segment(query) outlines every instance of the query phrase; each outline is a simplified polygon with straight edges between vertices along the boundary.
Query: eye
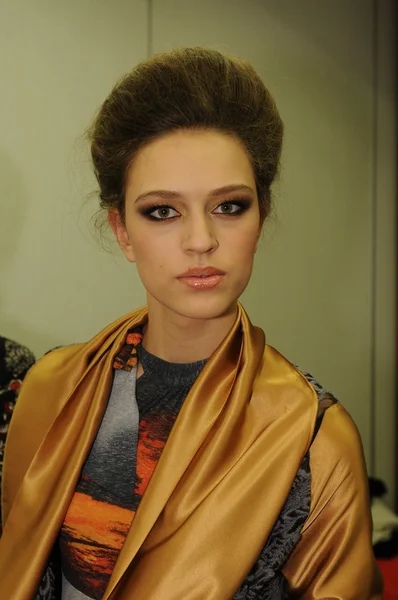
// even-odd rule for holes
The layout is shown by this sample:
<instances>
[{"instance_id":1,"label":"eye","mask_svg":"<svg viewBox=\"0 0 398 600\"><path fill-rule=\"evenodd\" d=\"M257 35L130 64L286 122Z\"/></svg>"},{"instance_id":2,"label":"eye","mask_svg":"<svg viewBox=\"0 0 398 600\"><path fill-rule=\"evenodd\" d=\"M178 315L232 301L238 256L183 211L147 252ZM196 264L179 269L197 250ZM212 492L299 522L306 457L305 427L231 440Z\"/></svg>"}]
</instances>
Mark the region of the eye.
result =
<instances>
[{"instance_id":1,"label":"eye","mask_svg":"<svg viewBox=\"0 0 398 600\"><path fill-rule=\"evenodd\" d=\"M160 221L164 221L172 219L180 215L176 210L169 206L165 205L157 206L152 206L148 207L144 210L142 214L146 217L150 219Z\"/></svg>"},{"instance_id":2,"label":"eye","mask_svg":"<svg viewBox=\"0 0 398 600\"><path fill-rule=\"evenodd\" d=\"M216 214L229 215L235 216L242 213L249 208L250 202L246 200L241 200L237 201L223 202L212 212Z\"/></svg>"}]
</instances>

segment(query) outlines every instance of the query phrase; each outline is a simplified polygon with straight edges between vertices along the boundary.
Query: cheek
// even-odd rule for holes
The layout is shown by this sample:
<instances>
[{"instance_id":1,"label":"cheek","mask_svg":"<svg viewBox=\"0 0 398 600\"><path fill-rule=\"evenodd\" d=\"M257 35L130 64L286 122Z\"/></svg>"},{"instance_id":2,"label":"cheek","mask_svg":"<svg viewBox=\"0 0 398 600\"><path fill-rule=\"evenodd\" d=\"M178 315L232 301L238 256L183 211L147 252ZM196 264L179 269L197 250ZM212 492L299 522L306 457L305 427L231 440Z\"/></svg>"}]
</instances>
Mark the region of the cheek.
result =
<instances>
[{"instance_id":1,"label":"cheek","mask_svg":"<svg viewBox=\"0 0 398 600\"><path fill-rule=\"evenodd\" d=\"M162 269L170 253L169 245L163 237L152 232L146 236L142 231L140 234L136 235L132 234L131 239L133 240L132 244L138 268L143 267L148 267Z\"/></svg>"},{"instance_id":2,"label":"cheek","mask_svg":"<svg viewBox=\"0 0 398 600\"><path fill-rule=\"evenodd\" d=\"M259 234L258 236L259 230L258 225L254 226L250 226L243 228L239 233L235 233L230 247L234 255L239 255L242 259L248 260L252 256L254 256L258 240Z\"/></svg>"}]
</instances>

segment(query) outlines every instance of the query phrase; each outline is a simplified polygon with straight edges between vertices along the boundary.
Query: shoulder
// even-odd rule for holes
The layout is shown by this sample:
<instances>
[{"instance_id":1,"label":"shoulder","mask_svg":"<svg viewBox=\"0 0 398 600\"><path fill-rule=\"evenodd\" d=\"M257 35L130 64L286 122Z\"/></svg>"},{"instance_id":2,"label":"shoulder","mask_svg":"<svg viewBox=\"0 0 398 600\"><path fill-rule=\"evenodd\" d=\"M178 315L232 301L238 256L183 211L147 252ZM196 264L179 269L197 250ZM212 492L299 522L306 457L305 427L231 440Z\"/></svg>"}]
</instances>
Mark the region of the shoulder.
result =
<instances>
[{"instance_id":1,"label":"shoulder","mask_svg":"<svg viewBox=\"0 0 398 600\"><path fill-rule=\"evenodd\" d=\"M326 456L331 460L333 459L340 464L340 469L344 463L359 459L363 461L363 449L359 432L351 416L329 389L324 386L308 371L291 362L272 347L268 347L270 351L284 361L291 373L305 380L306 384L315 392L318 400L318 410L311 449L311 463L323 462Z\"/></svg>"},{"instance_id":2,"label":"shoulder","mask_svg":"<svg viewBox=\"0 0 398 600\"><path fill-rule=\"evenodd\" d=\"M344 456L348 457L352 456L352 453L362 452L362 445L359 432L352 418L345 408L340 403L331 391L324 387L313 375L306 371L295 365L295 367L306 379L316 392L319 402L317 435L311 448L313 454L318 452L325 453L339 460Z\"/></svg>"},{"instance_id":3,"label":"shoulder","mask_svg":"<svg viewBox=\"0 0 398 600\"><path fill-rule=\"evenodd\" d=\"M310 525L327 504L331 502L340 510L346 510L353 503L360 501L361 506L366 506L369 502L368 480L363 448L359 432L353 420L347 411L339 404L335 404L326 411L319 432L310 449L311 493L311 516L305 527Z\"/></svg>"},{"instance_id":4,"label":"shoulder","mask_svg":"<svg viewBox=\"0 0 398 600\"><path fill-rule=\"evenodd\" d=\"M325 387L309 372L303 369L296 365L291 365L303 376L304 376L307 381L315 391L318 397L319 401L321 401L327 398L331 400L333 404L337 402L337 400L330 390Z\"/></svg>"},{"instance_id":5,"label":"shoulder","mask_svg":"<svg viewBox=\"0 0 398 600\"><path fill-rule=\"evenodd\" d=\"M50 427L60 413L65 403L65 399L73 389L79 376L74 370L67 366L78 353L78 346L71 346L52 351L40 359L29 371L22 384L9 426L5 448L4 471L4 481L8 481L9 497L15 492L24 475ZM62 375L68 373L67 377Z\"/></svg>"},{"instance_id":6,"label":"shoulder","mask_svg":"<svg viewBox=\"0 0 398 600\"><path fill-rule=\"evenodd\" d=\"M299 388L304 386L307 390L311 390L310 396L316 396L318 404L317 416L314 433L314 438L322 422L325 411L331 406L339 402L332 392L325 387L309 372L301 368L290 361L273 347L267 344L265 348L264 358L266 365L269 361L278 363L278 380L284 382L284 387L289 387L296 392Z\"/></svg>"},{"instance_id":7,"label":"shoulder","mask_svg":"<svg viewBox=\"0 0 398 600\"><path fill-rule=\"evenodd\" d=\"M318 400L318 411L311 445L309 451L309 466L311 474L311 502L313 506L323 502L325 498L330 497L339 489L340 493L346 489L346 498L351 497L354 493L365 499L367 494L367 478L365 461L362 443L358 429L349 413L329 390L322 385L313 375L290 362L284 357L282 357L289 366L290 372L304 379L316 395Z\"/></svg>"},{"instance_id":8,"label":"shoulder","mask_svg":"<svg viewBox=\"0 0 398 600\"><path fill-rule=\"evenodd\" d=\"M72 390L77 381L83 373L84 367L77 358L80 350L85 344L80 344L71 346L62 347L52 351L40 358L31 368L24 379L18 396L10 426L10 433L18 431L19 427L24 428L27 423L36 424L50 420L59 412L62 404L60 390L67 393ZM68 373L67 378L62 375Z\"/></svg>"},{"instance_id":9,"label":"shoulder","mask_svg":"<svg viewBox=\"0 0 398 600\"><path fill-rule=\"evenodd\" d=\"M333 461L340 471L348 469L353 461L364 460L362 442L358 429L352 418L346 410L341 404L337 403L329 408L326 412L320 429L317 437L312 446L312 452L313 458L320 461L324 460Z\"/></svg>"},{"instance_id":10,"label":"shoulder","mask_svg":"<svg viewBox=\"0 0 398 600\"><path fill-rule=\"evenodd\" d=\"M24 387L32 383L44 383L63 371L79 352L80 349L84 348L85 344L75 344L67 346L58 347L47 352L44 356L40 358L30 370L24 382Z\"/></svg>"},{"instance_id":11,"label":"shoulder","mask_svg":"<svg viewBox=\"0 0 398 600\"><path fill-rule=\"evenodd\" d=\"M273 362L278 362L279 368L278 370L284 374L290 377L286 378L286 382L294 378L297 380L305 381L306 385L314 391L320 401L326 398L333 400L333 403L338 401L333 394L326 388L309 372L303 369L296 364L290 361L287 357L280 353L277 349L266 343L264 357L265 363L272 361Z\"/></svg>"}]
</instances>

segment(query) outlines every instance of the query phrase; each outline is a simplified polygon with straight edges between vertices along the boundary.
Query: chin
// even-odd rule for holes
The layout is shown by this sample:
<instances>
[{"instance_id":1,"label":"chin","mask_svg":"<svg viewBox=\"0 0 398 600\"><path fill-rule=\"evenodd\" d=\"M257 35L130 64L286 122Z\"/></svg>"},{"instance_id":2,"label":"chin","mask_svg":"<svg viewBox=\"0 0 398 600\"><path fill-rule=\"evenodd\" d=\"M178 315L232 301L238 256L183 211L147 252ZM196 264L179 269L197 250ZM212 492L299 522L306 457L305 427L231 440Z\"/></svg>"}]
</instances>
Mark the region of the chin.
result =
<instances>
[{"instance_id":1,"label":"chin","mask_svg":"<svg viewBox=\"0 0 398 600\"><path fill-rule=\"evenodd\" d=\"M194 292L193 297L189 298L183 297L175 301L170 301L170 298L163 304L167 309L182 317L189 319L208 320L216 319L235 311L238 297L226 297L222 295L200 291L202 292Z\"/></svg>"}]
</instances>

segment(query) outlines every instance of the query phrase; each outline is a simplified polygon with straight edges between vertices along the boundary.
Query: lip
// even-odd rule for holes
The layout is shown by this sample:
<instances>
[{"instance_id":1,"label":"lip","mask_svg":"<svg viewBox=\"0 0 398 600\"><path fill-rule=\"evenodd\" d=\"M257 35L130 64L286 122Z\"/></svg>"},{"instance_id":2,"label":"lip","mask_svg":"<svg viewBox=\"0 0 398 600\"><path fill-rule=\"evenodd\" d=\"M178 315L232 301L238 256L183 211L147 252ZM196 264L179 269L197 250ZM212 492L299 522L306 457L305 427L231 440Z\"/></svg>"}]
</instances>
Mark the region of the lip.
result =
<instances>
[{"instance_id":1,"label":"lip","mask_svg":"<svg viewBox=\"0 0 398 600\"><path fill-rule=\"evenodd\" d=\"M225 272L212 266L206 267L191 267L185 272L178 276L178 279L187 278L203 278L215 276L220 276L225 275Z\"/></svg>"},{"instance_id":2,"label":"lip","mask_svg":"<svg viewBox=\"0 0 398 600\"><path fill-rule=\"evenodd\" d=\"M220 284L225 273L225 272L214 267L209 266L207 267L193 267L189 269L177 278L192 289L199 290L206 290L214 288Z\"/></svg>"}]
</instances>

